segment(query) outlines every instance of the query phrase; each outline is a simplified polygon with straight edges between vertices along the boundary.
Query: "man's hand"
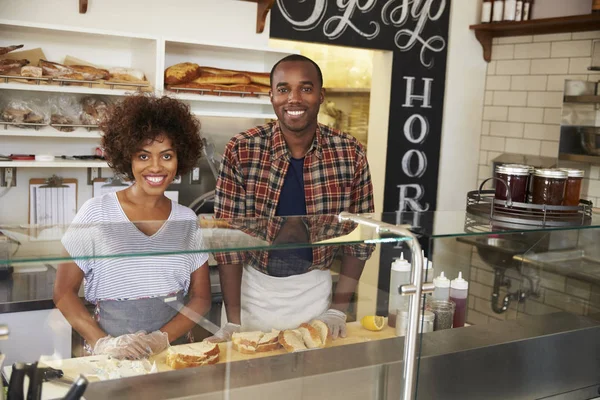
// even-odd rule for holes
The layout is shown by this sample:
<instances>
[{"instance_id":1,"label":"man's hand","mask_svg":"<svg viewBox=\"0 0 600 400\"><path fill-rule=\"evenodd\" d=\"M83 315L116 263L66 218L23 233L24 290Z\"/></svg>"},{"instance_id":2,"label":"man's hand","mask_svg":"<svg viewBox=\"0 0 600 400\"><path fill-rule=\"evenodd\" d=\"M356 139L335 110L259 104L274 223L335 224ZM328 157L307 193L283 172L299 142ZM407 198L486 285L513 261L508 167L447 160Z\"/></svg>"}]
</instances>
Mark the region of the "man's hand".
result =
<instances>
[{"instance_id":1,"label":"man's hand","mask_svg":"<svg viewBox=\"0 0 600 400\"><path fill-rule=\"evenodd\" d=\"M333 339L337 339L338 337L345 338L346 336L346 314L341 311L334 309L329 309L322 314L318 317L316 319L323 321L328 327Z\"/></svg>"},{"instance_id":2,"label":"man's hand","mask_svg":"<svg viewBox=\"0 0 600 400\"><path fill-rule=\"evenodd\" d=\"M237 333L241 331L241 325L230 323L228 322L212 336L208 337L203 340L208 342L215 343L230 341L233 333Z\"/></svg>"}]
</instances>

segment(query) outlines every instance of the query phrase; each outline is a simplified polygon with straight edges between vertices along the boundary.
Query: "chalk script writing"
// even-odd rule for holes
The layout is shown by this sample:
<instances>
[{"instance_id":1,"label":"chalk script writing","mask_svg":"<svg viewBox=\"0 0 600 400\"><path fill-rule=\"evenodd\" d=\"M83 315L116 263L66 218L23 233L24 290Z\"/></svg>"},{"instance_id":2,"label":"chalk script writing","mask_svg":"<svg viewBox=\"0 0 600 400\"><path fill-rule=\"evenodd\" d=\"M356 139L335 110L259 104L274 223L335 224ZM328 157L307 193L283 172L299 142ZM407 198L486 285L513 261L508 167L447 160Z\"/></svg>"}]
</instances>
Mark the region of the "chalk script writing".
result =
<instances>
[{"instance_id":1,"label":"chalk script writing","mask_svg":"<svg viewBox=\"0 0 600 400\"><path fill-rule=\"evenodd\" d=\"M427 59L427 51L438 53L443 51L446 46L446 42L442 35L434 35L428 38L423 37L424 31L428 21L438 21L442 16L446 7L446 0L387 0L381 10L380 20L383 24L401 28L409 21L417 21L413 29L404 28L399 30L394 37L395 46L402 51L409 51L417 44L421 44L420 61L423 66L429 68L433 67L433 57ZM356 11L365 14L371 13L379 0L335 0L335 4L342 14L327 18L323 25L323 34L332 41L338 38L349 28L364 38L373 39L379 35L381 28L381 23L373 20L368 23L371 29L368 33L360 29L352 20ZM325 17L329 0L315 0L312 11L307 19L297 19L292 16L285 4L293 1L301 3L305 3L311 0L277 0L277 4L283 16L297 31L308 31L316 29L321 23Z\"/></svg>"}]
</instances>

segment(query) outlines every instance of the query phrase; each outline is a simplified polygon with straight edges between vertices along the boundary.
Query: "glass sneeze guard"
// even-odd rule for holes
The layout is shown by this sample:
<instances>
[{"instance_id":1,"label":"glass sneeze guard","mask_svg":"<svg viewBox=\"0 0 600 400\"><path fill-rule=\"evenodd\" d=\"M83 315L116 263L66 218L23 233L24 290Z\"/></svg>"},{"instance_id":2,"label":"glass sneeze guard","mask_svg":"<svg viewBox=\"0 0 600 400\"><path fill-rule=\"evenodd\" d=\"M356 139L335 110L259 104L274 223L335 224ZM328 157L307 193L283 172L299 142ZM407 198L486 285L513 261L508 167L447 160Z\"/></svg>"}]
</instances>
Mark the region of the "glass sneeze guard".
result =
<instances>
[{"instance_id":1,"label":"glass sneeze guard","mask_svg":"<svg viewBox=\"0 0 600 400\"><path fill-rule=\"evenodd\" d=\"M398 242L411 239L388 230L379 231L378 223L372 224L357 223L339 216L323 215L323 216L223 219L220 220L200 218L196 221L145 221L138 223L125 222L109 223L57 225L0 225L0 233L8 238L8 259L0 259L0 264L49 263L80 259L135 257L157 256L175 254L231 252L309 248L323 246L333 246ZM156 240L156 246L151 251L122 246L117 242L112 242L111 238L135 237L141 234ZM78 252L66 252L64 244L68 240L80 243ZM176 240L177 236L187 240ZM148 236L144 231L153 233Z\"/></svg>"}]
</instances>

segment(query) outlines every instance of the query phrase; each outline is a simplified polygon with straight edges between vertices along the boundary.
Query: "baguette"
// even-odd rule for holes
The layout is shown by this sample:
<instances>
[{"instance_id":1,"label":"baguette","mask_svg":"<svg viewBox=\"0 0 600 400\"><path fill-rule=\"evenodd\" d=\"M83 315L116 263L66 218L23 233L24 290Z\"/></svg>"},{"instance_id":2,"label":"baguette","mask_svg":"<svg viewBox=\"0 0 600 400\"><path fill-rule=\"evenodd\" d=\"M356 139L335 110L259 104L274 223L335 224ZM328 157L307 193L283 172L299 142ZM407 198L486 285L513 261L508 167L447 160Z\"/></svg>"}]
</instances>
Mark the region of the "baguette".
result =
<instances>
[{"instance_id":1,"label":"baguette","mask_svg":"<svg viewBox=\"0 0 600 400\"><path fill-rule=\"evenodd\" d=\"M250 79L248 76L241 74L217 74L206 72L202 72L199 77L193 80L192 82L200 84L219 84L223 85L240 84L250 84Z\"/></svg>"},{"instance_id":2,"label":"baguette","mask_svg":"<svg viewBox=\"0 0 600 400\"><path fill-rule=\"evenodd\" d=\"M185 88L204 89L210 92L221 91L220 93L212 93L214 94L234 96L238 96L238 93L225 93L228 92L243 92L252 94L261 93L269 93L270 88L260 85L229 85L207 84L203 84L195 82L190 82L185 84L173 86L170 87L171 89L176 88Z\"/></svg>"},{"instance_id":3,"label":"baguette","mask_svg":"<svg viewBox=\"0 0 600 400\"><path fill-rule=\"evenodd\" d=\"M84 65L70 65L69 67L77 73L81 74L85 80L93 81L96 80L104 80L108 79L110 75L108 70L102 69Z\"/></svg>"},{"instance_id":4,"label":"baguette","mask_svg":"<svg viewBox=\"0 0 600 400\"><path fill-rule=\"evenodd\" d=\"M222 75L241 74L246 75L251 81L247 83L254 83L266 86L270 86L270 73L264 73L245 71L230 70L203 66L199 68L201 68L202 72L210 73L218 75Z\"/></svg>"}]
</instances>

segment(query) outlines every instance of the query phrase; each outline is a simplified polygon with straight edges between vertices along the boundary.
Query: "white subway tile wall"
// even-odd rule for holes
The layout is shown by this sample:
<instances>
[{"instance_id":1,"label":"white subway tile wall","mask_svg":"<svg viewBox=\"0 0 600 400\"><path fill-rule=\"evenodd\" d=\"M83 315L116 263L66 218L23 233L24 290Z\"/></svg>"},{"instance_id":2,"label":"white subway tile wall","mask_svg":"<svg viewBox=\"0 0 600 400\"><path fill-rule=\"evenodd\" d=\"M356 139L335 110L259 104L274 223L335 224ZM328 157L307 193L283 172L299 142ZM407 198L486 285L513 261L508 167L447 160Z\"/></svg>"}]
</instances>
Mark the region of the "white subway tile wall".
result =
<instances>
[{"instance_id":1,"label":"white subway tile wall","mask_svg":"<svg viewBox=\"0 0 600 400\"><path fill-rule=\"evenodd\" d=\"M486 102L482 127L477 185L492 175L492 161L503 153L536 155L556 158L558 154L564 85L566 80L581 80L600 81L599 73L587 70L591 63L592 39L600 39L600 31L588 32L499 38L494 45L492 51L494 61L488 63L488 74L485 92ZM499 314L493 311L491 305L491 295L494 277L494 270L482 260L474 248L471 261L468 323L481 324L531 315L537 315L566 310L581 315L600 311L600 287L545 271L541 276L540 297L527 299L523 304L512 303L506 312ZM582 197L593 201L596 206L600 205L600 166L582 165L586 171ZM513 276L513 289L520 286L523 278ZM505 292L501 292L500 299L504 297Z\"/></svg>"}]
</instances>

